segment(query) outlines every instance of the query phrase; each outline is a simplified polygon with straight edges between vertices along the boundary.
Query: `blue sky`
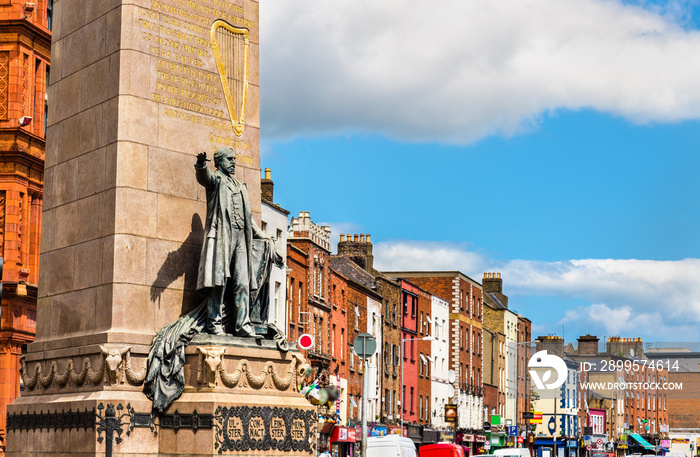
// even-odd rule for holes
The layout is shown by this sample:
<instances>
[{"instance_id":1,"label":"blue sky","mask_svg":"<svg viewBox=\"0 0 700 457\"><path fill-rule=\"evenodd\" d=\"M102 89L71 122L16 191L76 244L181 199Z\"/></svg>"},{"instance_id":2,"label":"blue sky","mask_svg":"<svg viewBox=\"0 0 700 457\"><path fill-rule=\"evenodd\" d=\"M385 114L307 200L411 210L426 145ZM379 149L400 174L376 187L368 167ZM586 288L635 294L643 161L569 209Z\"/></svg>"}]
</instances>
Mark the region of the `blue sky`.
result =
<instances>
[{"instance_id":1,"label":"blue sky","mask_svg":"<svg viewBox=\"0 0 700 457\"><path fill-rule=\"evenodd\" d=\"M388 269L458 269L479 281L485 271L501 271L512 307L533 320L534 334L564 334L568 340L586 333L642 337L647 341L694 341L700 338L700 214L698 210L700 150L700 9L697 1L621 2L609 0L531 0L527 2L438 0L431 5L413 0L307 2L291 0L261 6L262 168L272 168L276 201L293 213L310 210L314 222L331 224L334 233L372 233L376 265Z\"/></svg>"}]
</instances>

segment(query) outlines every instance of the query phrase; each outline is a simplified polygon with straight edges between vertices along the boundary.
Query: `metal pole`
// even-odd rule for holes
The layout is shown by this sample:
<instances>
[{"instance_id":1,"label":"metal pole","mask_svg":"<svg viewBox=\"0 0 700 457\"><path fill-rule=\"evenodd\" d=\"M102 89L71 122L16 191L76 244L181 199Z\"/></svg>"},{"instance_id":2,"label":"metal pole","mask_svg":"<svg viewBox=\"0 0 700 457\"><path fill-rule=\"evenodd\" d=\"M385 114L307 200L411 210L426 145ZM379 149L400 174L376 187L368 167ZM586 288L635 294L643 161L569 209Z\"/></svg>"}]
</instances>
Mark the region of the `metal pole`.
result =
<instances>
[{"instance_id":1,"label":"metal pole","mask_svg":"<svg viewBox=\"0 0 700 457\"><path fill-rule=\"evenodd\" d=\"M403 353L403 344L407 340L401 339L400 350L400 360L399 360L401 367L401 383L400 387L401 393L400 416L401 437L403 435L403 427L404 423L403 419L404 401L404 376Z\"/></svg>"},{"instance_id":2,"label":"metal pole","mask_svg":"<svg viewBox=\"0 0 700 457\"><path fill-rule=\"evenodd\" d=\"M553 439L554 457L558 457L557 446L557 403L558 397L557 399L557 395L555 392L554 401L554 413L555 429L553 435Z\"/></svg>"},{"instance_id":3,"label":"metal pole","mask_svg":"<svg viewBox=\"0 0 700 457\"><path fill-rule=\"evenodd\" d=\"M363 383L362 408L362 438L361 442L362 452L362 457L366 457L367 441L367 410L368 404L367 393L369 389L367 372L368 370L368 358L364 358Z\"/></svg>"},{"instance_id":4,"label":"metal pole","mask_svg":"<svg viewBox=\"0 0 700 457\"><path fill-rule=\"evenodd\" d=\"M520 344L516 343L515 348L516 361L515 365L516 369L516 380L515 391L516 395L515 412L515 420L516 430L520 433L519 424L519 417L518 413L519 399L518 391L519 379L519 345ZM514 447L519 447L517 442L518 434L514 438Z\"/></svg>"}]
</instances>

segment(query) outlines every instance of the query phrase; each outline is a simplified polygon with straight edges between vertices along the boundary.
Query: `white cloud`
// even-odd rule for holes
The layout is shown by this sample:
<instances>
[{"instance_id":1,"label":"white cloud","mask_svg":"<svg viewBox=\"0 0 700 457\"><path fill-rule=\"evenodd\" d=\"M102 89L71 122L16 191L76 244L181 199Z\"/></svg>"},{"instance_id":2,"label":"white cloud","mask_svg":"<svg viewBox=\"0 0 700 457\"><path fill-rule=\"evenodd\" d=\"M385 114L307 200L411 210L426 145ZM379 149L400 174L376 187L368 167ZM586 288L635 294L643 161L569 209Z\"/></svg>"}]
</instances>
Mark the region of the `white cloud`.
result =
<instances>
[{"instance_id":1,"label":"white cloud","mask_svg":"<svg viewBox=\"0 0 700 457\"><path fill-rule=\"evenodd\" d=\"M466 244L392 241L376 243L374 247L375 266L380 270L458 270L480 282L484 272L500 271L504 280L504 292L509 295L512 306L522 311L517 298L525 295L559 297L563 303L569 303L572 298L581 299L592 304L568 309L560 308L547 312L546 319L533 320L533 334L546 334L551 331L559 332L563 325L582 334L591 332L603 335L646 335L650 338L681 341L697 339L700 320L700 259L687 259L676 261L661 261L626 259L587 259L552 262L521 260L497 261L477 252L468 250Z\"/></svg>"},{"instance_id":2,"label":"white cloud","mask_svg":"<svg viewBox=\"0 0 700 457\"><path fill-rule=\"evenodd\" d=\"M261 43L262 113L266 136L282 137L294 134L315 135L353 130L379 132L399 139L448 141L464 144L492 134L512 134L535 127L543 114L554 110L591 108L621 116L635 122L662 122L700 118L700 59L700 32L684 30L676 20L689 10L684 2L672 1L663 12L607 0L529 0L517 2L502 0L438 0L431 2L412 0L320 0L261 2Z\"/></svg>"},{"instance_id":3,"label":"white cloud","mask_svg":"<svg viewBox=\"0 0 700 457\"><path fill-rule=\"evenodd\" d=\"M385 271L435 271L439 270L448 271L459 270L464 272L471 271L480 271L487 263L487 259L475 252L471 252L466 249L466 245L454 243L406 241L398 241L394 242L380 242L373 245L373 254L375 258L375 268Z\"/></svg>"}]
</instances>

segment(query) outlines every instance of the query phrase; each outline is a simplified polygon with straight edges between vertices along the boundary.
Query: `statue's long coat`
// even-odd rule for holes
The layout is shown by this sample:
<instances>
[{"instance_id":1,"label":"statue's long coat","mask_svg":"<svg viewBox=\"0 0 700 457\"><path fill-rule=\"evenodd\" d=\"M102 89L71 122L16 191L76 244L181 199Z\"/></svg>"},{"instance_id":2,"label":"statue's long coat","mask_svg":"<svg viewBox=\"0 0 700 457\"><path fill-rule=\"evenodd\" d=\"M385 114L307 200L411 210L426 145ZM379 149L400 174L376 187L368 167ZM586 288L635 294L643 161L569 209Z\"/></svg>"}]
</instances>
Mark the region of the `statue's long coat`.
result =
<instances>
[{"instance_id":1,"label":"statue's long coat","mask_svg":"<svg viewBox=\"0 0 700 457\"><path fill-rule=\"evenodd\" d=\"M237 229L231 225L235 217L243 219L245 238L247 248L248 272L251 290L258 289L251 247L253 238L265 238L264 233L259 229L252 216L250 203L245 185L218 170L212 173L207 166L201 168L195 167L197 180L206 189L207 205L207 217L205 227L205 236L202 248L198 272L197 289L224 285L226 280L232 276L230 270L233 254L232 231ZM241 193L243 202L243 215L230 214L232 198L239 189Z\"/></svg>"}]
</instances>

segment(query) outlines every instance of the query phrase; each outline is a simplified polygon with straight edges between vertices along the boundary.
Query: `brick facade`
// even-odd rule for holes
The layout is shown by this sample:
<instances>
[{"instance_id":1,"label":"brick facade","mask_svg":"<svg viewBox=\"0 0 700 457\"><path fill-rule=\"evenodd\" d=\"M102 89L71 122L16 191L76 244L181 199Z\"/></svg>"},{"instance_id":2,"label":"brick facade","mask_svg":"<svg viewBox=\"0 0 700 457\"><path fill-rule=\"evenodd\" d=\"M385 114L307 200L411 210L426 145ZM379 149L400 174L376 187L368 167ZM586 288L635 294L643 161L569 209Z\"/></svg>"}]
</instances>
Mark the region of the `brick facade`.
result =
<instances>
[{"instance_id":1,"label":"brick facade","mask_svg":"<svg viewBox=\"0 0 700 457\"><path fill-rule=\"evenodd\" d=\"M305 356L318 376L330 367L331 357L331 344L330 340L331 322L330 228L320 227L311 222L308 212L301 212L299 218L293 218L287 240L290 269L290 288L293 281L297 284L296 303L292 303L292 317L294 321L290 320L288 339L297 338L303 333L310 333L315 339L315 346L307 351Z\"/></svg>"},{"instance_id":2,"label":"brick facade","mask_svg":"<svg viewBox=\"0 0 700 457\"><path fill-rule=\"evenodd\" d=\"M25 346L34 340L36 332L36 307L39 264L39 246L43 200L47 76L49 72L51 34L47 20L47 0L39 0L32 3L16 0L6 0L0 4L0 105L0 246L4 263L0 329L0 443L4 447L6 417L6 406L20 395L19 360ZM33 119L26 125L19 125L22 117Z\"/></svg>"},{"instance_id":3,"label":"brick facade","mask_svg":"<svg viewBox=\"0 0 700 457\"><path fill-rule=\"evenodd\" d=\"M483 340L482 331L483 301L481 284L459 272L384 272L389 276L405 279L425 290L449 302L451 330L450 368L456 373L455 389L457 393L457 400L460 405L458 421L458 428L469 430L481 429L483 422L483 395L482 360Z\"/></svg>"}]
</instances>

